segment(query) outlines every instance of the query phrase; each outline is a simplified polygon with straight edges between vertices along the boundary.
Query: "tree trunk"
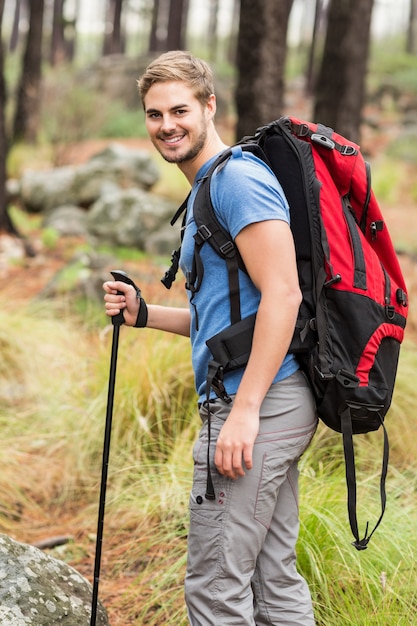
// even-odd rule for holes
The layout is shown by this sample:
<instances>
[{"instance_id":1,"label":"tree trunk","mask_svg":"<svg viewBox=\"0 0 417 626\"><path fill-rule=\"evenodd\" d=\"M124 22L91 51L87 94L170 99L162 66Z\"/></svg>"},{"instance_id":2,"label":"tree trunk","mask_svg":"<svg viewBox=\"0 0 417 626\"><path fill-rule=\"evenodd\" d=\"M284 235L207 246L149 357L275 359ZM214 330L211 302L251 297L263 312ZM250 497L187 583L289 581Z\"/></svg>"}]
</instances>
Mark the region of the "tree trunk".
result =
<instances>
[{"instance_id":1,"label":"tree trunk","mask_svg":"<svg viewBox=\"0 0 417 626\"><path fill-rule=\"evenodd\" d=\"M18 43L19 31L20 9L21 4L20 0L16 0L15 8L14 13L12 30L10 40L10 44L9 48L12 53L16 50Z\"/></svg>"},{"instance_id":2,"label":"tree trunk","mask_svg":"<svg viewBox=\"0 0 417 626\"><path fill-rule=\"evenodd\" d=\"M123 0L115 0L114 15L113 33L112 44L112 53L118 53L123 54L125 50L125 39L122 26L122 18Z\"/></svg>"},{"instance_id":3,"label":"tree trunk","mask_svg":"<svg viewBox=\"0 0 417 626\"><path fill-rule=\"evenodd\" d=\"M5 0L0 0L0 233L5 233L20 236L10 217L8 210L8 200L6 190L7 173L6 166L8 147L8 142L6 134L5 117L5 112L7 96L4 75L4 50L2 36L2 24ZM29 244L26 247L27 253L33 255L33 251Z\"/></svg>"},{"instance_id":4,"label":"tree trunk","mask_svg":"<svg viewBox=\"0 0 417 626\"><path fill-rule=\"evenodd\" d=\"M103 48L103 55L116 54L123 54L125 47L125 39L122 27L122 18L123 0L109 0L106 21L107 22L106 27Z\"/></svg>"},{"instance_id":5,"label":"tree trunk","mask_svg":"<svg viewBox=\"0 0 417 626\"><path fill-rule=\"evenodd\" d=\"M185 41L186 25L188 13L188 0L154 0L149 47L149 52L161 52L185 48Z\"/></svg>"},{"instance_id":6,"label":"tree trunk","mask_svg":"<svg viewBox=\"0 0 417 626\"><path fill-rule=\"evenodd\" d=\"M156 52L160 52L164 50L164 41L166 38L168 18L168 5L167 0L154 0L153 7L151 29L150 35L149 50L150 53Z\"/></svg>"},{"instance_id":7,"label":"tree trunk","mask_svg":"<svg viewBox=\"0 0 417 626\"><path fill-rule=\"evenodd\" d=\"M6 230L7 232L7 210L6 187L6 170L7 144L5 126L5 115L4 115L6 104L6 92L4 76L4 63L3 44L0 36L0 232ZM4 0L0 0L0 34L1 36L4 5Z\"/></svg>"},{"instance_id":8,"label":"tree trunk","mask_svg":"<svg viewBox=\"0 0 417 626\"><path fill-rule=\"evenodd\" d=\"M279 117L283 108L284 79L287 45L287 32L288 22L293 0L241 0L240 18L237 53L238 80L235 97L238 116L237 137L253 133L260 126Z\"/></svg>"},{"instance_id":9,"label":"tree trunk","mask_svg":"<svg viewBox=\"0 0 417 626\"><path fill-rule=\"evenodd\" d=\"M409 19L407 33L406 52L409 54L416 54L417 50L417 0L410 0Z\"/></svg>"},{"instance_id":10,"label":"tree trunk","mask_svg":"<svg viewBox=\"0 0 417 626\"><path fill-rule=\"evenodd\" d=\"M361 118L365 95L365 85L369 48L371 19L374 0L331 0L328 13L328 23L324 50L320 72L316 87L314 117L315 121L320 122L333 128L339 133L354 141L359 143Z\"/></svg>"},{"instance_id":11,"label":"tree trunk","mask_svg":"<svg viewBox=\"0 0 417 626\"><path fill-rule=\"evenodd\" d=\"M232 27L231 32L229 38L229 42L227 56L228 61L233 65L237 65L237 47L238 33L239 29L238 27L240 19L239 20L240 12L240 0L233 0L233 8Z\"/></svg>"},{"instance_id":12,"label":"tree trunk","mask_svg":"<svg viewBox=\"0 0 417 626\"><path fill-rule=\"evenodd\" d=\"M65 0L54 0L53 11L52 36L51 39L51 51L50 60L52 67L62 62L66 59L66 50L64 30L64 6Z\"/></svg>"},{"instance_id":13,"label":"tree trunk","mask_svg":"<svg viewBox=\"0 0 417 626\"><path fill-rule=\"evenodd\" d=\"M166 50L177 50L185 48L186 17L188 12L188 4L187 0L170 0L170 5L169 9L167 33Z\"/></svg>"},{"instance_id":14,"label":"tree trunk","mask_svg":"<svg viewBox=\"0 0 417 626\"><path fill-rule=\"evenodd\" d=\"M210 7L209 13L208 30L209 58L211 62L215 62L217 57L218 31L218 16L220 0L210 0L209 8Z\"/></svg>"},{"instance_id":15,"label":"tree trunk","mask_svg":"<svg viewBox=\"0 0 417 626\"><path fill-rule=\"evenodd\" d=\"M36 142L39 123L41 80L42 43L44 0L29 0L30 14L29 28L23 62L22 72L17 94L17 101L14 121L13 136L14 141L24 140L32 143Z\"/></svg>"},{"instance_id":16,"label":"tree trunk","mask_svg":"<svg viewBox=\"0 0 417 626\"><path fill-rule=\"evenodd\" d=\"M312 94L314 90L316 69L316 54L319 31L320 31L319 27L323 12L323 0L315 0L315 9L313 29L307 67L306 78L306 93L308 96Z\"/></svg>"}]
</instances>

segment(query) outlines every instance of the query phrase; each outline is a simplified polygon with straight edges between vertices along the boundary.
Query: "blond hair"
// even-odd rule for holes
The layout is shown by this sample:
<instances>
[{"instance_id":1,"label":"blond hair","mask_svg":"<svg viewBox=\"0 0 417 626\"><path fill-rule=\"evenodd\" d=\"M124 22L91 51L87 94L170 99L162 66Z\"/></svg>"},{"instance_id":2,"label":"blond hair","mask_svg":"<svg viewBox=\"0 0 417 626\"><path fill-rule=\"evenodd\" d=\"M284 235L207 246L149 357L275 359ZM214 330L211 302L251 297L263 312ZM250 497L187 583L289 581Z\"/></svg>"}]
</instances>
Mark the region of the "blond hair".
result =
<instances>
[{"instance_id":1,"label":"blond hair","mask_svg":"<svg viewBox=\"0 0 417 626\"><path fill-rule=\"evenodd\" d=\"M202 105L206 104L210 96L214 93L213 74L208 64L204 61L192 56L189 52L178 50L164 53L150 63L141 78L137 81L140 97L143 105L147 93L153 84L160 82L178 81L183 82L192 89L194 95Z\"/></svg>"}]
</instances>

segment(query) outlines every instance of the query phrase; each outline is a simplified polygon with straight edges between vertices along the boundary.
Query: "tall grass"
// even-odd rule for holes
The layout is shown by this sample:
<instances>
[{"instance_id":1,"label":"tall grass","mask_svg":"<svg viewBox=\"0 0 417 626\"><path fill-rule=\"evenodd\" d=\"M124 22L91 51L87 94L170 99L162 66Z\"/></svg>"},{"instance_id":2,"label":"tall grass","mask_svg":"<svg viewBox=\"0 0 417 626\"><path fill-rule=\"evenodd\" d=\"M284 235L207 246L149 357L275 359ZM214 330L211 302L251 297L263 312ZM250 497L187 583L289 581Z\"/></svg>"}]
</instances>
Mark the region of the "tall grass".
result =
<instances>
[{"instance_id":1,"label":"tall grass","mask_svg":"<svg viewBox=\"0 0 417 626\"><path fill-rule=\"evenodd\" d=\"M156 332L121 328L120 335L106 510L103 600L109 606L113 625L185 626L187 621L183 598L189 494L192 470L192 448L198 429L188 340ZM77 317L32 303L27 310L0 311L0 390L2 441L0 448L0 531L18 538L35 538L46 533L48 516L70 519L69 526L76 529L74 543L55 555L80 566L92 552L100 476L112 329L104 319L99 328L81 322ZM413 344L404 344L392 408L386 421L391 443L391 461L387 484L388 500L386 515L366 551L358 552L352 547L346 507L346 493L340 436L322 427L301 462L301 529L298 549L300 569L309 581L319 626L400 626L412 624L417 606L416 525L416 421L417 389L414 383L417 357ZM380 432L357 439L358 517L362 533L366 522L375 523L379 513L379 478L383 438ZM117 594L110 587L121 581Z\"/></svg>"}]
</instances>

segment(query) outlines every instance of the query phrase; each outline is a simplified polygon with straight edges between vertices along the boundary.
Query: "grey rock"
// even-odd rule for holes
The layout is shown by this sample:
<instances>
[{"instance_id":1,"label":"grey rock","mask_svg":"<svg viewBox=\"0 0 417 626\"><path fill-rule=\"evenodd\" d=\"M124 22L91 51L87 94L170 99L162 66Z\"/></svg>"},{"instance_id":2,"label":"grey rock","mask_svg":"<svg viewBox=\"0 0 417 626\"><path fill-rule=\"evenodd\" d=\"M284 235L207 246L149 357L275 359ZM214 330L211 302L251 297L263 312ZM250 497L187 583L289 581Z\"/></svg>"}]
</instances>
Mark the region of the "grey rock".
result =
<instances>
[{"instance_id":1,"label":"grey rock","mask_svg":"<svg viewBox=\"0 0 417 626\"><path fill-rule=\"evenodd\" d=\"M87 220L86 211L77 206L71 205L65 205L57 208L50 212L45 218L42 226L52 228L55 230L62 236L83 236L87 235Z\"/></svg>"},{"instance_id":2,"label":"grey rock","mask_svg":"<svg viewBox=\"0 0 417 626\"><path fill-rule=\"evenodd\" d=\"M149 236L168 224L176 208L175 204L139 189L114 189L113 191L98 199L88 212L87 221L89 233L96 240L112 246L119 246L130 247L145 251ZM174 230L172 234L172 241L178 241Z\"/></svg>"},{"instance_id":3,"label":"grey rock","mask_svg":"<svg viewBox=\"0 0 417 626\"><path fill-rule=\"evenodd\" d=\"M20 181L20 199L24 207L28 212L35 213L47 212L57 206L68 204L77 204L77 198L72 188L75 174L75 167L71 166L65 166L46 171L41 171L26 169L22 174Z\"/></svg>"},{"instance_id":4,"label":"grey rock","mask_svg":"<svg viewBox=\"0 0 417 626\"><path fill-rule=\"evenodd\" d=\"M95 155L86 163L76 166L64 166L45 171L31 170L25 170L20 180L20 199L25 209L29 212L46 214L58 207L65 205L74 205L87 208L93 204L104 192L110 183L124 188L135 187L148 190L159 180L159 170L147 151L127 148L120 144L114 143Z\"/></svg>"},{"instance_id":5,"label":"grey rock","mask_svg":"<svg viewBox=\"0 0 417 626\"><path fill-rule=\"evenodd\" d=\"M48 555L33 546L17 542L5 535L0 535L0 625L5 626L56 626L60 624L67 626L88 626L90 622L92 595L92 585L73 568L63 562ZM99 602L97 612L97 626L109 626L109 621L104 607Z\"/></svg>"}]
</instances>

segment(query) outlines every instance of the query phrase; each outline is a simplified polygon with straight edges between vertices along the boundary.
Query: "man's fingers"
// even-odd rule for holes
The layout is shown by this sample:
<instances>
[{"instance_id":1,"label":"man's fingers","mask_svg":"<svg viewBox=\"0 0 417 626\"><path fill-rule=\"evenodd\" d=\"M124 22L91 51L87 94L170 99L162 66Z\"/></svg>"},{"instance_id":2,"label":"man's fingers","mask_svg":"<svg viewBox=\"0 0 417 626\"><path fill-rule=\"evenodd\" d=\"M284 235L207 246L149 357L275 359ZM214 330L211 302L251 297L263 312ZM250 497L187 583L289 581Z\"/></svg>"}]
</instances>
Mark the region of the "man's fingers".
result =
<instances>
[{"instance_id":1,"label":"man's fingers","mask_svg":"<svg viewBox=\"0 0 417 626\"><path fill-rule=\"evenodd\" d=\"M245 474L242 461L243 461L242 449L229 450L225 451L218 447L217 446L215 457L215 465L220 474L224 475L230 478L235 479Z\"/></svg>"},{"instance_id":2,"label":"man's fingers","mask_svg":"<svg viewBox=\"0 0 417 626\"><path fill-rule=\"evenodd\" d=\"M252 468L253 464L253 446L245 448L243 455L243 459L245 466L248 470Z\"/></svg>"}]
</instances>

